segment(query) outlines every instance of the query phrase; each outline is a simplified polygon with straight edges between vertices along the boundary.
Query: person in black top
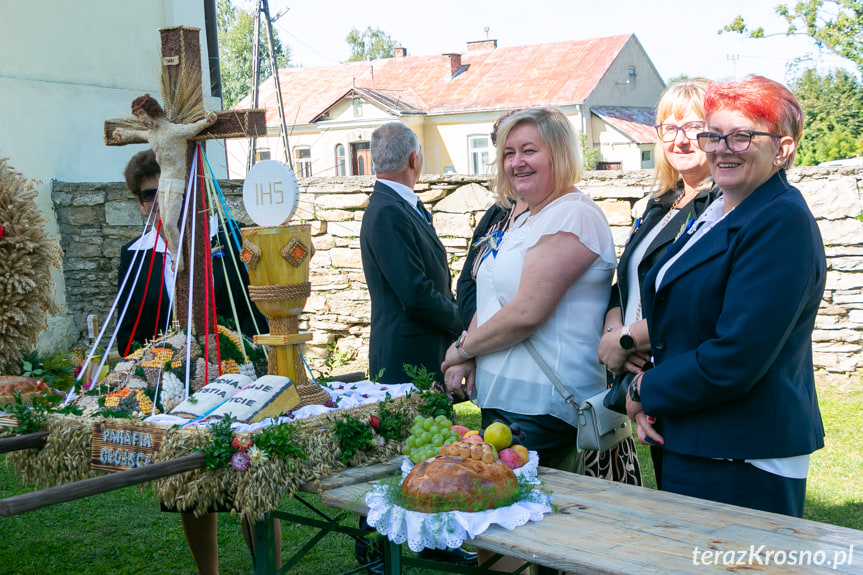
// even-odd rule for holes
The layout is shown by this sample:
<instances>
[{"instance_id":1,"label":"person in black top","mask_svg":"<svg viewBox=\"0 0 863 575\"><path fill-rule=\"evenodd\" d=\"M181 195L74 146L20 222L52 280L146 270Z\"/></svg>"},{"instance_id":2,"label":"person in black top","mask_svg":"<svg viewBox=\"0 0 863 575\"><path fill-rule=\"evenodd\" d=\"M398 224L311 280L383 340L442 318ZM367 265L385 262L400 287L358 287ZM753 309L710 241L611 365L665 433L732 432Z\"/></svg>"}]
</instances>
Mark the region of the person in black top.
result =
<instances>
[{"instance_id":1,"label":"person in black top","mask_svg":"<svg viewBox=\"0 0 863 575\"><path fill-rule=\"evenodd\" d=\"M125 314L119 323L117 338L118 351L123 357L131 353L133 341L141 345L155 337L166 328L175 275L171 268L172 253L166 249L164 238L156 232L158 227L155 223L148 232L124 245L120 253L120 263L118 271L118 291L122 286L127 274L126 287L121 291L118 311L121 313L127 299L129 304ZM222 228L211 239L213 262L213 284L217 314L233 320L235 308L241 333L248 336L268 332L267 320L245 296L249 281L247 272L237 256L236 239L239 235L235 222L228 220L228 225L234 228L228 236ZM145 218L152 214L154 222L158 213L157 196L160 171L153 150L145 150L132 157L124 173L127 185ZM143 266L138 274L137 268L143 257ZM233 250L233 259L227 250Z\"/></svg>"}]
</instances>

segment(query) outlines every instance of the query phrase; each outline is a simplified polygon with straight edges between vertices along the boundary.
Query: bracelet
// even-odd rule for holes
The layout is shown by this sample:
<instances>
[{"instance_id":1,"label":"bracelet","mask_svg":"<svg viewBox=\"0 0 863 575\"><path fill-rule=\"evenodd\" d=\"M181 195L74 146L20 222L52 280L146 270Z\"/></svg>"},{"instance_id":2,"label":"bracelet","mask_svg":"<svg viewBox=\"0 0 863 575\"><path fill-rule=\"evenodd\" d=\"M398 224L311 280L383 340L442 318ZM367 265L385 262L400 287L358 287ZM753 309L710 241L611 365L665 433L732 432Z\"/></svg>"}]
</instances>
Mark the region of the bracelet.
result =
<instances>
[{"instance_id":1,"label":"bracelet","mask_svg":"<svg viewBox=\"0 0 863 575\"><path fill-rule=\"evenodd\" d=\"M467 359L472 359L474 356L470 354L463 347L464 342L467 336L468 332L464 330L455 342L455 347L462 358Z\"/></svg>"},{"instance_id":2,"label":"bracelet","mask_svg":"<svg viewBox=\"0 0 863 575\"><path fill-rule=\"evenodd\" d=\"M463 347L458 347L456 348L461 357L467 360L472 359L475 357L466 351L465 351Z\"/></svg>"}]
</instances>

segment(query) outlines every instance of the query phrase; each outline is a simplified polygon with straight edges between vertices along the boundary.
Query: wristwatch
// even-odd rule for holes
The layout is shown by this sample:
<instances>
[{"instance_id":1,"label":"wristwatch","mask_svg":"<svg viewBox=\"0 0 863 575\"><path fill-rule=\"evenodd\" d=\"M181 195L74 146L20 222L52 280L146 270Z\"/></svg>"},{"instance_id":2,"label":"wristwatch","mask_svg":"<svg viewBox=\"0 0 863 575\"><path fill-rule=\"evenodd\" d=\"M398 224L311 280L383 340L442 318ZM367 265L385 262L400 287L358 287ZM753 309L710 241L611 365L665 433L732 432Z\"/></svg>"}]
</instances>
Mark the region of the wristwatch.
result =
<instances>
[{"instance_id":1,"label":"wristwatch","mask_svg":"<svg viewBox=\"0 0 863 575\"><path fill-rule=\"evenodd\" d=\"M635 341L630 331L630 326L624 325L621 329L621 334L619 340L619 345L622 349L627 351L632 350L635 346Z\"/></svg>"},{"instance_id":2,"label":"wristwatch","mask_svg":"<svg viewBox=\"0 0 863 575\"><path fill-rule=\"evenodd\" d=\"M635 377L630 384L628 391L629 397L635 402L641 402L640 396L637 385L638 383L637 379L639 378Z\"/></svg>"}]
</instances>

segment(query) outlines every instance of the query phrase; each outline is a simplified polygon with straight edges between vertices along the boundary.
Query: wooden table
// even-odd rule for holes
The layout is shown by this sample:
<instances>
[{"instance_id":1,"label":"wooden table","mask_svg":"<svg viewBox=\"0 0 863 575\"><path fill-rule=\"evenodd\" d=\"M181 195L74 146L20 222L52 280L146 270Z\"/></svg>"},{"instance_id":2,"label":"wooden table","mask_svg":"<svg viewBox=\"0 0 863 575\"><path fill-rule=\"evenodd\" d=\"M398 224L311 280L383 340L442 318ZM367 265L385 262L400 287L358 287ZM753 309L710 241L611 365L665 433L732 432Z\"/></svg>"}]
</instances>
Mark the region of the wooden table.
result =
<instances>
[{"instance_id":1,"label":"wooden table","mask_svg":"<svg viewBox=\"0 0 863 575\"><path fill-rule=\"evenodd\" d=\"M863 532L821 523L591 478L541 467L539 477L552 492L557 509L538 522L529 523L512 531L493 526L469 544L542 565L585 575L632 574L699 574L722 572L747 573L825 573L863 574ZM371 483L363 482L323 491L322 502L331 507L364 513L368 510L363 496L371 487ZM399 573L400 547L393 544L395 556L387 559L387 573Z\"/></svg>"}]
</instances>

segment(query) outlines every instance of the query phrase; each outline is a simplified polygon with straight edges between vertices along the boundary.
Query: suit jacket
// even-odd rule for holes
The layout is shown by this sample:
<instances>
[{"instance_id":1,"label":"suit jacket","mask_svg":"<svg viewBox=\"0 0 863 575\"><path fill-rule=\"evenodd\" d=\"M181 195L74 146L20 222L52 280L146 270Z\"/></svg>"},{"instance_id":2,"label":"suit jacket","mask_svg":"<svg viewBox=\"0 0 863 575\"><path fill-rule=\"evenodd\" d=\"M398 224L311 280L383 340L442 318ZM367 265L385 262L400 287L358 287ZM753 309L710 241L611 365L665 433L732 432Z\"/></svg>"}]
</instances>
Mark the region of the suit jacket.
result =
<instances>
[{"instance_id":1,"label":"suit jacket","mask_svg":"<svg viewBox=\"0 0 863 575\"><path fill-rule=\"evenodd\" d=\"M612 288L609 308L622 307L628 301L629 279L629 260L634 250L644 238L665 216L671 209L676 195L667 193L649 200L642 216L628 239L618 263L616 284ZM639 284L643 289L647 273L661 257L683 230L691 218L697 219L707 206L722 194L716 186L712 188L701 190L696 197L680 210L668 223L648 247L638 267Z\"/></svg>"},{"instance_id":2,"label":"suit jacket","mask_svg":"<svg viewBox=\"0 0 863 575\"><path fill-rule=\"evenodd\" d=\"M143 344L165 328L170 301L162 277L164 253L151 250L140 250L144 257L144 265L136 283L128 285L121 294L118 315L131 291L131 299L126 313L118 328L117 343L119 353L123 354L130 339ZM249 284L248 272L237 257L240 273L239 279L229 257L224 251L228 246L236 253L236 247L227 240L224 231L220 230L217 237L223 250L213 256L213 278L217 315L227 318L233 318L228 287L229 281L243 335L255 334L255 321L262 334L268 331L267 318L260 313L252 302L253 311L249 311L242 294ZM121 248L118 276L118 291L136 252L128 249L136 240L132 240ZM133 282L142 255L138 255L128 282ZM227 279L220 261L221 257L226 257ZM146 277L152 258L153 262L149 284ZM141 311L137 327L133 330L136 319ZM158 301L161 293L161 307Z\"/></svg>"},{"instance_id":3,"label":"suit jacket","mask_svg":"<svg viewBox=\"0 0 863 575\"><path fill-rule=\"evenodd\" d=\"M814 385L811 336L825 284L826 268L824 249L818 227L799 191L789 185L783 169L751 194L668 268L658 292L654 290L656 277L663 264L683 247L689 236L685 234L647 274L644 305L656 367L646 372L640 386L644 412L657 418L658 430L665 438L664 448L679 454L731 459L778 458L808 454L823 446L824 433Z\"/></svg>"},{"instance_id":4,"label":"suit jacket","mask_svg":"<svg viewBox=\"0 0 863 575\"><path fill-rule=\"evenodd\" d=\"M451 291L451 277L445 249L431 225L411 206L387 185L377 182L363 218L360 236L362 262L371 300L371 329L369 347L369 366L372 377L384 369L380 383L402 383L410 381L402 368L405 363L425 367L429 372L438 373L448 347L463 328Z\"/></svg>"}]
</instances>

